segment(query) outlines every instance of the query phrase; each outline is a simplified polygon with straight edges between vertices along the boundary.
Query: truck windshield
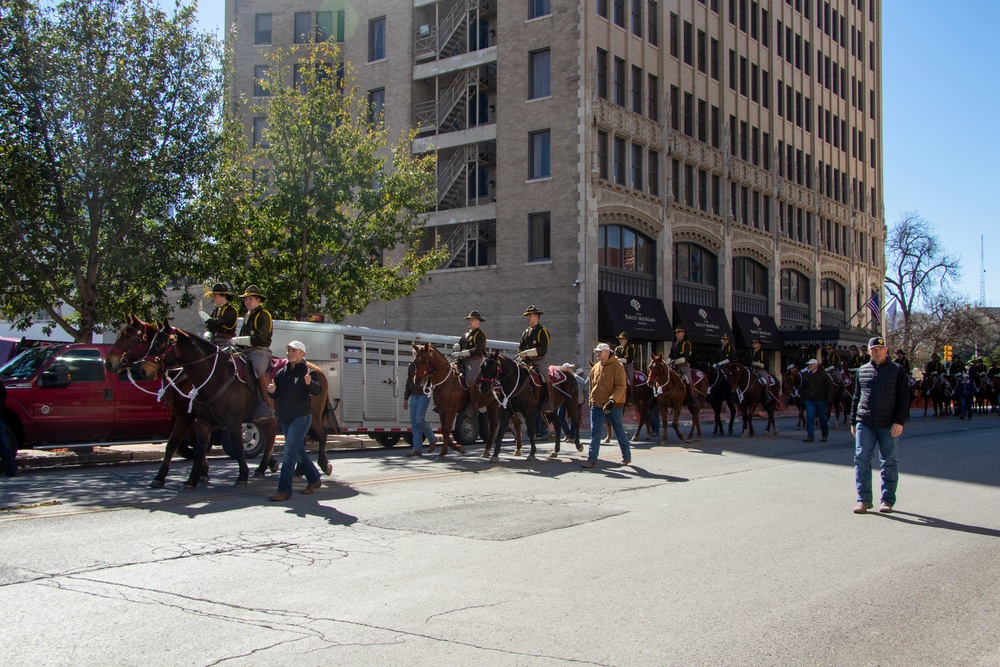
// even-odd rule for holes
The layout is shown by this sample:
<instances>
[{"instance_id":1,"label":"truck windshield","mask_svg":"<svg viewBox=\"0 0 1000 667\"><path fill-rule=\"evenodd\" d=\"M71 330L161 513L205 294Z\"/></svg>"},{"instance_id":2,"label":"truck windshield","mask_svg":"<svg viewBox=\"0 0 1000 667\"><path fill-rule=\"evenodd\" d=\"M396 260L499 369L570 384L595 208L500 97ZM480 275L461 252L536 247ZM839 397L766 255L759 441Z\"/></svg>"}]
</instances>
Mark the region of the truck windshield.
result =
<instances>
[{"instance_id":1,"label":"truck windshield","mask_svg":"<svg viewBox=\"0 0 1000 667\"><path fill-rule=\"evenodd\" d=\"M0 380L25 380L31 378L42 364L54 355L57 351L58 347L53 346L32 349L25 351L13 359L0 369Z\"/></svg>"}]
</instances>

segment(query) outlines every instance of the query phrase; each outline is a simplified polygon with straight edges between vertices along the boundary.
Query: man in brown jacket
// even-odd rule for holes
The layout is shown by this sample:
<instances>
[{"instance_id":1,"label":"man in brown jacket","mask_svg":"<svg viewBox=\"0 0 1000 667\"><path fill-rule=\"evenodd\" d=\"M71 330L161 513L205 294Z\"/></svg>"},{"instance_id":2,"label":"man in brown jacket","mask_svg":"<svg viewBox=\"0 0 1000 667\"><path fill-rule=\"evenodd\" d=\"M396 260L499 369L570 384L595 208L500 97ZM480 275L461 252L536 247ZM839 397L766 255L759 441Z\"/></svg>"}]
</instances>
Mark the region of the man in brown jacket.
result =
<instances>
[{"instance_id":1,"label":"man in brown jacket","mask_svg":"<svg viewBox=\"0 0 1000 667\"><path fill-rule=\"evenodd\" d=\"M598 357L598 362L592 367L590 375L591 443L587 462L583 464L585 468L595 468L597 463L605 418L609 421L618 441L622 455L622 460L619 465L629 465L631 461L629 440L622 423L622 412L626 397L626 374L623 366L606 343L600 343L594 350Z\"/></svg>"}]
</instances>

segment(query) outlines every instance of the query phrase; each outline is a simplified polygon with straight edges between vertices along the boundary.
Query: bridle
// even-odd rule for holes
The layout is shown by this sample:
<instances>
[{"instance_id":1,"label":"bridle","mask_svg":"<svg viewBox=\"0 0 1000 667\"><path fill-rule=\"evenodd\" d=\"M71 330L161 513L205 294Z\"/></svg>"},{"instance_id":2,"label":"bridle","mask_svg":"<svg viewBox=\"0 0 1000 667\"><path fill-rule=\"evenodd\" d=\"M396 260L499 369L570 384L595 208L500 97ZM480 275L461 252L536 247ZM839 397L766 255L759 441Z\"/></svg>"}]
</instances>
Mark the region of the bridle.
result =
<instances>
[{"instance_id":1,"label":"bridle","mask_svg":"<svg viewBox=\"0 0 1000 667\"><path fill-rule=\"evenodd\" d=\"M477 381L480 385L480 390L483 394L482 386L489 386L492 394L503 409L507 409L510 399L517 395L523 388L521 383L522 371L521 364L514 362L517 373L513 388L509 393L504 391L501 378L505 375L501 361L502 357L498 355L496 358L488 357L484 360L483 365L488 360L494 361L495 365L495 376L490 377L481 371L480 375Z\"/></svg>"},{"instance_id":2,"label":"bridle","mask_svg":"<svg viewBox=\"0 0 1000 667\"><path fill-rule=\"evenodd\" d=\"M423 391L425 395L430 396L436 388L445 383L452 376L451 372L450 365L440 366L440 369L445 369L448 371L440 381L434 382L434 374L438 372L439 368L434 361L434 349L429 347L423 348L417 352L417 357L424 353L426 357L427 368L423 370L416 370L416 358L414 361L414 383L423 386Z\"/></svg>"},{"instance_id":3,"label":"bridle","mask_svg":"<svg viewBox=\"0 0 1000 667\"><path fill-rule=\"evenodd\" d=\"M198 359L185 363L180 363L180 356L178 352L178 339L176 335L170 335L169 344L160 355L153 356L147 355L141 360L145 363L156 365L165 370L180 370L211 358L213 362L212 367L205 379L200 385L192 387L190 392L186 393L178 387L169 373L164 372L164 377L167 383L181 396L189 400L188 413L192 412L195 401L200 390L206 386L215 374L221 352L221 348L215 347L215 350ZM206 405L211 402L225 390L238 375L234 358L229 354L229 359L233 366L233 375L216 394L206 401ZM158 400L162 400L166 387L162 387L158 395ZM166 356L172 352L175 362L168 362Z\"/></svg>"}]
</instances>

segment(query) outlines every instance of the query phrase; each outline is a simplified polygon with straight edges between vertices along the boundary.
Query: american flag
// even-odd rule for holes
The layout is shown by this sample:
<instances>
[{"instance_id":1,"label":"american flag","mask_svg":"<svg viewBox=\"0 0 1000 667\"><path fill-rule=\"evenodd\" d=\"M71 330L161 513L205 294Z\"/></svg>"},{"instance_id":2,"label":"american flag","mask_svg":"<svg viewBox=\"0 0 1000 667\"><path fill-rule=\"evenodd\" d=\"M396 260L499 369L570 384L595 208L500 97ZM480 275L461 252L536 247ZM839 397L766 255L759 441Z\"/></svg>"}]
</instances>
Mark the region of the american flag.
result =
<instances>
[{"instance_id":1,"label":"american flag","mask_svg":"<svg viewBox=\"0 0 1000 667\"><path fill-rule=\"evenodd\" d=\"M865 305L870 310L873 319L877 326L881 324L881 311L879 305L878 293L875 291Z\"/></svg>"}]
</instances>

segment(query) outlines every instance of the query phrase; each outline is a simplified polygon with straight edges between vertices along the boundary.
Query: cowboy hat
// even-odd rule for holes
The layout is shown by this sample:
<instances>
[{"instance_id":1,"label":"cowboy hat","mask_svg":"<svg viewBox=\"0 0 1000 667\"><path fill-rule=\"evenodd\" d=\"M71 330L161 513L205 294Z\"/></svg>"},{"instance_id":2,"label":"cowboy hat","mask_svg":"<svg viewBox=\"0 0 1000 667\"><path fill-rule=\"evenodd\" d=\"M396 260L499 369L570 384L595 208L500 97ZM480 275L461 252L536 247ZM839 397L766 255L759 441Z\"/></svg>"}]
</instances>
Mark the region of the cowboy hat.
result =
<instances>
[{"instance_id":1,"label":"cowboy hat","mask_svg":"<svg viewBox=\"0 0 1000 667\"><path fill-rule=\"evenodd\" d=\"M627 332L623 331L622 332L618 334L617 338L619 339L626 338L624 339L629 339L631 338L629 334Z\"/></svg>"},{"instance_id":2,"label":"cowboy hat","mask_svg":"<svg viewBox=\"0 0 1000 667\"><path fill-rule=\"evenodd\" d=\"M228 297L232 297L233 295L227 286L220 282L214 284L210 291L206 290L205 296L213 296L217 294Z\"/></svg>"},{"instance_id":3,"label":"cowboy hat","mask_svg":"<svg viewBox=\"0 0 1000 667\"><path fill-rule=\"evenodd\" d=\"M240 295L239 294L240 298L244 298L252 296L258 298L262 301L264 301L266 297L262 295L260 289L256 285L250 284L246 289L244 293Z\"/></svg>"},{"instance_id":4,"label":"cowboy hat","mask_svg":"<svg viewBox=\"0 0 1000 667\"><path fill-rule=\"evenodd\" d=\"M468 320L471 319L476 319L482 322L486 321L480 314L478 310L473 310L464 318Z\"/></svg>"},{"instance_id":5,"label":"cowboy hat","mask_svg":"<svg viewBox=\"0 0 1000 667\"><path fill-rule=\"evenodd\" d=\"M531 315L529 314L543 315L544 313L538 309L535 305L531 305L524 311L523 316Z\"/></svg>"}]
</instances>

